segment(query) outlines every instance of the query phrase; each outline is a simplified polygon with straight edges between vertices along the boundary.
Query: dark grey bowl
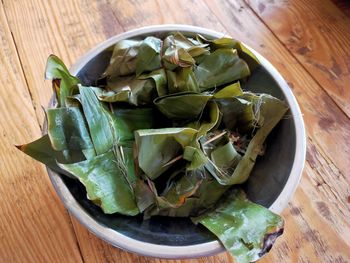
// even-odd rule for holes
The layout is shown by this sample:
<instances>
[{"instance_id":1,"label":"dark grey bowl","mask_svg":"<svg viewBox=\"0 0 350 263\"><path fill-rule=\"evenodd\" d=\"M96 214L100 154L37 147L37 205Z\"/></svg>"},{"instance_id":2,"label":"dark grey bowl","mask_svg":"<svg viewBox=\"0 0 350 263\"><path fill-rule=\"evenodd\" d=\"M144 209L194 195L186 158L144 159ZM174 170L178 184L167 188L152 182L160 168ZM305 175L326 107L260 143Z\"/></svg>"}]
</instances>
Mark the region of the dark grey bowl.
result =
<instances>
[{"instance_id":1,"label":"dark grey bowl","mask_svg":"<svg viewBox=\"0 0 350 263\"><path fill-rule=\"evenodd\" d=\"M215 254L225 250L222 246L209 231L202 227L193 225L189 219L183 218L155 217L144 221L141 216L131 217L120 215L105 215L102 210L87 199L84 187L78 182L48 170L52 183L67 209L87 228L101 238L113 245L129 251L144 255L165 258L191 258ZM254 73L243 87L255 92L262 92L271 94L286 101L290 106L289 118L282 120L269 136L266 153L263 157L259 157L250 178L243 186L251 200L269 208L276 213L281 212L287 205L299 182L305 159L305 137L304 126L299 107L291 91L285 81L273 66L257 52L251 49L261 62L261 66ZM179 31L189 36L198 33L210 38L223 37L220 33L201 28L182 25L161 25L142 28L124 33L114 37L104 42L90 51L71 68L71 72L77 76L86 85L92 85L104 70L109 62L111 52L108 48L120 40L128 38L142 38L149 35L163 36L170 32Z\"/></svg>"}]
</instances>

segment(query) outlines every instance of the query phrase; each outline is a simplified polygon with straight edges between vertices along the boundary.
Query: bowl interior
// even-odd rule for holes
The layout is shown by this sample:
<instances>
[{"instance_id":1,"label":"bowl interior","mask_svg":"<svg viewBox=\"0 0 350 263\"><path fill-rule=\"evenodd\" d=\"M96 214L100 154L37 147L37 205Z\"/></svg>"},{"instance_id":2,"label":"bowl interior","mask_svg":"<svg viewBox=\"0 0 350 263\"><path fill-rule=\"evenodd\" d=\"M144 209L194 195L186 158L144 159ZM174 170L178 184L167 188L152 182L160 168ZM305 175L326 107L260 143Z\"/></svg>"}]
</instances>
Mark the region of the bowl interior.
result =
<instances>
[{"instance_id":1,"label":"bowl interior","mask_svg":"<svg viewBox=\"0 0 350 263\"><path fill-rule=\"evenodd\" d=\"M84 187L78 182L63 176L64 182L74 197L88 214L101 224L133 239L149 243L173 246L179 246L194 245L216 240L210 232L200 225L196 226L187 218L154 217L148 220L143 220L142 216L132 217L120 215L105 215L100 208L96 206L86 198L86 193ZM258 158L253 171L247 182L243 186L251 200L268 208L276 199L283 189L290 174L295 154L296 144L295 124L291 115L290 117L283 119L267 138L267 146L265 155ZM255 92L267 93L284 100L283 93L275 81L264 67L260 66L253 73L246 83L242 83L243 89ZM107 66L112 52L110 48L108 48L96 56L83 66L77 75L84 85L93 85L96 79L100 76ZM142 39L145 35L139 37ZM162 37L161 33L158 37Z\"/></svg>"}]
</instances>

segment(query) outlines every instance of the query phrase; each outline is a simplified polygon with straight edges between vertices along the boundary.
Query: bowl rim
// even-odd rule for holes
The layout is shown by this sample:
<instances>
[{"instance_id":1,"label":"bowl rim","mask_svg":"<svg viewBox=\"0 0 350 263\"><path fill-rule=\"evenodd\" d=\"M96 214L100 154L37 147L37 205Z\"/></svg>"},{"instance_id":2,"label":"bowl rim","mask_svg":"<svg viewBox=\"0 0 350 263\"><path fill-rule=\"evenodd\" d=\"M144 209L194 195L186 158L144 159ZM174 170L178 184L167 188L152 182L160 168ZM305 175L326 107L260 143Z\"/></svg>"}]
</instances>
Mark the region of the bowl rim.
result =
<instances>
[{"instance_id":1,"label":"bowl rim","mask_svg":"<svg viewBox=\"0 0 350 263\"><path fill-rule=\"evenodd\" d=\"M160 258L176 259L195 258L213 255L224 251L223 245L218 241L212 241L200 244L183 246L171 246L154 244L136 240L107 227L102 225L93 219L80 205L75 199L59 175L53 171L47 168L50 179L57 193L67 210L84 226L98 237L112 245L137 254ZM305 161L306 151L306 140L304 124L301 112L298 103L286 81L272 64L255 50L244 44L258 59L262 65L271 75L280 87L289 105L295 123L296 145L294 160L290 174L284 187L279 195L269 208L272 212L280 213L288 204L300 181ZM164 32L181 31L179 32L197 33L218 38L226 36L226 34L200 27L178 24L165 24L163 25L155 25L143 27L128 31L114 36L101 43L93 48L80 58L70 69L71 74L75 75L94 57L99 53L121 40L139 36L140 35Z\"/></svg>"}]
</instances>

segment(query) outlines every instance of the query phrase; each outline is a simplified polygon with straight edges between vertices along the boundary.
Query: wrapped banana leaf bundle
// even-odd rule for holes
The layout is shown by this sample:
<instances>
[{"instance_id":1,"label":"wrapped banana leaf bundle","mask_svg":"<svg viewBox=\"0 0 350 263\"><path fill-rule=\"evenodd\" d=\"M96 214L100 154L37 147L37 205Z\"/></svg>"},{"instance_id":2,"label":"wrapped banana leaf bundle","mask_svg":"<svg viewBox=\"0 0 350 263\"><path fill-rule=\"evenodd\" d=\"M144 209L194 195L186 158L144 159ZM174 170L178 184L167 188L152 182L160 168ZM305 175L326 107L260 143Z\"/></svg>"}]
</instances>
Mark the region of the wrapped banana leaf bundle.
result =
<instances>
[{"instance_id":1,"label":"wrapped banana leaf bundle","mask_svg":"<svg viewBox=\"0 0 350 263\"><path fill-rule=\"evenodd\" d=\"M85 186L88 199L108 214L118 213L133 216L143 213L145 220L153 216L190 217L195 224L200 223L213 232L238 262L255 262L270 249L276 239L283 231L283 219L265 208L249 201L239 186L248 179L258 155L263 154L265 139L289 108L284 102L268 94L257 94L242 89L240 83L245 82L259 64L258 60L243 44L230 38L207 39L200 35L193 38L186 37L180 33L167 35L164 39L151 36L141 39L122 40L115 45L109 64L95 86L87 86L69 72L60 59L52 54L48 59L45 77L51 80L57 103L55 107L47 109L47 134L33 142L17 148L61 174L78 180Z\"/></svg>"}]
</instances>

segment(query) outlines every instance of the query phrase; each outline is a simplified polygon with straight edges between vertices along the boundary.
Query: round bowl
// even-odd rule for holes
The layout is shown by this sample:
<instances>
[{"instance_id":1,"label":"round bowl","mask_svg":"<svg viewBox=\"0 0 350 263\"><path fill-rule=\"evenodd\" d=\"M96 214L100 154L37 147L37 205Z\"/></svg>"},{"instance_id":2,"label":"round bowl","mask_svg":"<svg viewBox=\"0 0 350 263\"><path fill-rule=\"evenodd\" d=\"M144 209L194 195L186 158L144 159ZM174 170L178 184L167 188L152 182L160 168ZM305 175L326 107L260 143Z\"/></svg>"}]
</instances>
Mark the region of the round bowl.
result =
<instances>
[{"instance_id":1,"label":"round bowl","mask_svg":"<svg viewBox=\"0 0 350 263\"><path fill-rule=\"evenodd\" d=\"M142 216L130 217L119 215L105 215L102 210L87 199L85 189L76 181L58 174L48 169L49 176L57 192L68 211L79 220L82 225L99 237L112 245L128 251L148 256L163 258L194 258L212 255L224 251L223 247L210 232L203 227L193 225L188 218L153 217L148 220L143 220ZM306 148L304 124L300 110L296 100L286 82L274 67L262 56L254 50L248 47L260 61L261 65L242 87L252 91L268 93L286 101L290 107L289 118L283 119L269 136L266 153L263 157L259 157L250 178L243 186L251 200L264 206L276 213L280 213L287 205L299 182L304 164ZM224 37L221 33L198 27L183 25L161 25L146 27L126 32L109 39L92 49L71 67L71 73L79 78L86 85L91 85L107 66L111 55L110 47L122 39L137 38L142 38L149 35L155 35L161 37L169 33L178 31L188 36L198 33L208 38L215 38Z\"/></svg>"}]
</instances>

